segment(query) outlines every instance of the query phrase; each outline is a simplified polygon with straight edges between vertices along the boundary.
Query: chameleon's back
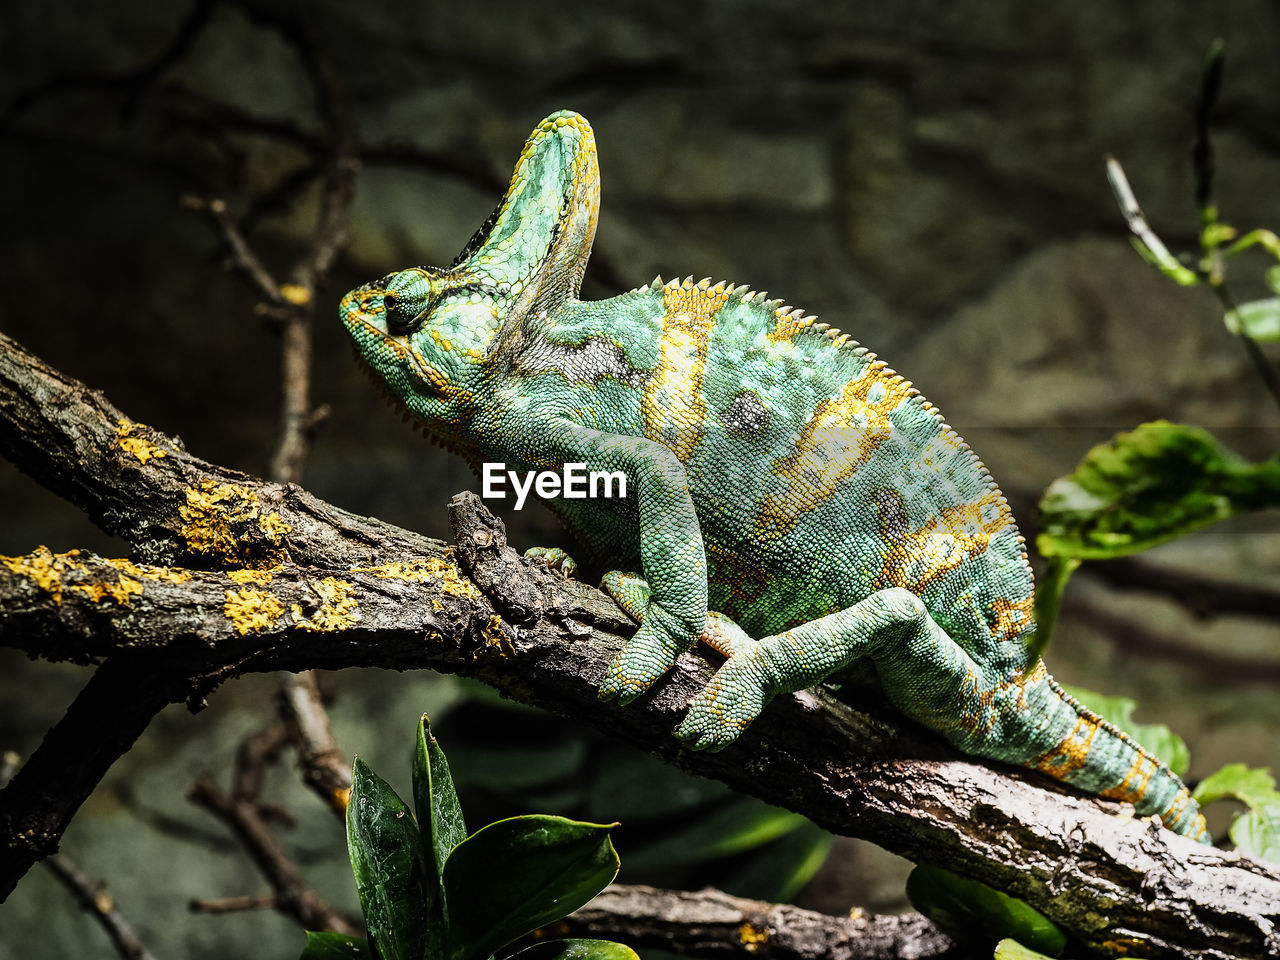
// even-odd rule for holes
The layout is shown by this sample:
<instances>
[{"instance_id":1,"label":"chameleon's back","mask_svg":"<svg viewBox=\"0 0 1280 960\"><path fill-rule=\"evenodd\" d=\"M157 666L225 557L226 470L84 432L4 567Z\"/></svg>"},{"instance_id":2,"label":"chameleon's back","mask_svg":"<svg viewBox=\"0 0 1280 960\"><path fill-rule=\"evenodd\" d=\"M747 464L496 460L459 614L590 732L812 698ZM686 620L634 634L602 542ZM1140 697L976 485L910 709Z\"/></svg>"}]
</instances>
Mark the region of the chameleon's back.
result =
<instances>
[{"instance_id":1,"label":"chameleon's back","mask_svg":"<svg viewBox=\"0 0 1280 960\"><path fill-rule=\"evenodd\" d=\"M651 285L616 300L567 306L565 313L610 314L623 328L610 331L626 349L634 400L610 427L660 441L684 462L708 553L711 608L725 612L754 636L772 634L850 605L881 588L900 585L920 597L939 624L976 657L1007 672L1023 667L1026 633L1031 629L1032 579L1021 539L1007 505L987 471L931 405L873 354L826 325L744 288L686 281ZM553 327L569 319L552 315Z\"/></svg>"}]
</instances>

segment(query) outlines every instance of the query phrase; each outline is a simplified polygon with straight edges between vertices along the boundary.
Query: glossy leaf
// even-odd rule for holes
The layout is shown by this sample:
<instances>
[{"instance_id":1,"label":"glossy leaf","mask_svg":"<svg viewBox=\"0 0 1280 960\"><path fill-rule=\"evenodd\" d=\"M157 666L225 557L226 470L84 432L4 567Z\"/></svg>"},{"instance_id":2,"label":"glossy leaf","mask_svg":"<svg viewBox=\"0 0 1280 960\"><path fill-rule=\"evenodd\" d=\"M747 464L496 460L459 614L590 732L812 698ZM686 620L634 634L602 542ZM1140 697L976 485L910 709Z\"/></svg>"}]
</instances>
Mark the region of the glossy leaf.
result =
<instances>
[{"instance_id":1,"label":"glossy leaf","mask_svg":"<svg viewBox=\"0 0 1280 960\"><path fill-rule=\"evenodd\" d=\"M620 863L608 836L613 826L584 823L551 816L527 816L498 821L482 828L455 848L445 864L444 879L450 936L450 960L481 960L519 936L562 917L588 902L615 877Z\"/></svg>"},{"instance_id":2,"label":"glossy leaf","mask_svg":"<svg viewBox=\"0 0 1280 960\"><path fill-rule=\"evenodd\" d=\"M1280 341L1280 298L1267 298L1240 304L1234 313L1241 330L1256 341Z\"/></svg>"},{"instance_id":3,"label":"glossy leaf","mask_svg":"<svg viewBox=\"0 0 1280 960\"><path fill-rule=\"evenodd\" d=\"M1061 953L1066 943L1065 934L1045 916L1024 902L976 881L930 865L918 865L910 875L906 887L908 898L915 907L958 943L991 949L993 944L1006 938L1013 938L1026 947L1054 957Z\"/></svg>"},{"instance_id":4,"label":"glossy leaf","mask_svg":"<svg viewBox=\"0 0 1280 960\"><path fill-rule=\"evenodd\" d=\"M1041 532L1036 544L1044 556L1104 558L1137 552L1244 511L1280 507L1280 457L1254 465L1225 450L1208 432L1200 428L1158 421L1142 425L1090 450L1073 473L1050 484L1041 502Z\"/></svg>"},{"instance_id":5,"label":"glossy leaf","mask_svg":"<svg viewBox=\"0 0 1280 960\"><path fill-rule=\"evenodd\" d=\"M1144 724L1132 720L1132 713L1137 705L1135 701L1121 696L1108 696L1074 686L1063 684L1063 689L1107 722L1128 734L1146 749L1165 762L1176 775L1183 776L1189 767L1189 751L1184 740L1164 724Z\"/></svg>"},{"instance_id":6,"label":"glossy leaf","mask_svg":"<svg viewBox=\"0 0 1280 960\"><path fill-rule=\"evenodd\" d=\"M1252 856L1280 864L1280 793L1269 770L1264 768L1250 768L1241 762L1228 765L1201 781L1193 792L1193 796L1201 807L1225 798L1240 800L1248 808L1246 812L1236 817L1229 829L1229 836L1238 849Z\"/></svg>"},{"instance_id":7,"label":"glossy leaf","mask_svg":"<svg viewBox=\"0 0 1280 960\"><path fill-rule=\"evenodd\" d=\"M512 956L528 960L639 960L638 955L630 948L623 944L611 941L584 939L543 941L518 952Z\"/></svg>"},{"instance_id":8,"label":"glossy leaf","mask_svg":"<svg viewBox=\"0 0 1280 960\"><path fill-rule=\"evenodd\" d=\"M413 785L416 815L424 848L434 854L427 866L434 866L437 878L442 873L444 864L453 848L467 837L465 823L454 787L449 765L442 750L432 734L428 716L423 713L418 728L418 735L413 768Z\"/></svg>"},{"instance_id":9,"label":"glossy leaf","mask_svg":"<svg viewBox=\"0 0 1280 960\"><path fill-rule=\"evenodd\" d=\"M307 942L299 960L374 960L367 940L331 932L306 931Z\"/></svg>"},{"instance_id":10,"label":"glossy leaf","mask_svg":"<svg viewBox=\"0 0 1280 960\"><path fill-rule=\"evenodd\" d=\"M993 955L993 960L1050 960L1046 955L1027 947L1013 939L1003 939L996 945Z\"/></svg>"},{"instance_id":11,"label":"glossy leaf","mask_svg":"<svg viewBox=\"0 0 1280 960\"><path fill-rule=\"evenodd\" d=\"M808 820L802 815L764 804L747 797L728 798L709 812L690 817L681 825L637 851L628 853L628 871L648 869L658 865L668 866L697 863L749 850L772 841L807 824Z\"/></svg>"},{"instance_id":12,"label":"glossy leaf","mask_svg":"<svg viewBox=\"0 0 1280 960\"><path fill-rule=\"evenodd\" d=\"M429 882L423 847L410 810L390 786L358 758L354 761L352 791L347 813L348 851L369 936L382 960L420 960L437 955L426 953L428 934L428 904Z\"/></svg>"}]
</instances>

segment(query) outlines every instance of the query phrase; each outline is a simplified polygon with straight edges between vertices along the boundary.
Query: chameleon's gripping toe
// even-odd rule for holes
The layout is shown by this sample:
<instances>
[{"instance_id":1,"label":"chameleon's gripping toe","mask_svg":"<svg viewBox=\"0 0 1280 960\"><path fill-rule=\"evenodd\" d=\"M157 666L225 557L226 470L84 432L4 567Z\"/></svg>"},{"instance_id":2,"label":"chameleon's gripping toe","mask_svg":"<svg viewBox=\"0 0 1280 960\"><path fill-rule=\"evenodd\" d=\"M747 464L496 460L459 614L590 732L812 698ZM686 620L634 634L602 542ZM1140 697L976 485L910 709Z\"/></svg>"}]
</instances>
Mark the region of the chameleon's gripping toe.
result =
<instances>
[{"instance_id":1,"label":"chameleon's gripping toe","mask_svg":"<svg viewBox=\"0 0 1280 960\"><path fill-rule=\"evenodd\" d=\"M678 655L690 645L678 639L663 629L664 613L651 603L644 620L636 634L628 641L610 665L600 686L599 697L603 700L617 700L623 704L629 703L646 691L655 681L673 665Z\"/></svg>"},{"instance_id":2,"label":"chameleon's gripping toe","mask_svg":"<svg viewBox=\"0 0 1280 960\"><path fill-rule=\"evenodd\" d=\"M730 745L760 713L770 698L762 679L756 650L752 649L731 655L708 684L692 701L685 718L675 732L688 748L696 750L718 751Z\"/></svg>"}]
</instances>

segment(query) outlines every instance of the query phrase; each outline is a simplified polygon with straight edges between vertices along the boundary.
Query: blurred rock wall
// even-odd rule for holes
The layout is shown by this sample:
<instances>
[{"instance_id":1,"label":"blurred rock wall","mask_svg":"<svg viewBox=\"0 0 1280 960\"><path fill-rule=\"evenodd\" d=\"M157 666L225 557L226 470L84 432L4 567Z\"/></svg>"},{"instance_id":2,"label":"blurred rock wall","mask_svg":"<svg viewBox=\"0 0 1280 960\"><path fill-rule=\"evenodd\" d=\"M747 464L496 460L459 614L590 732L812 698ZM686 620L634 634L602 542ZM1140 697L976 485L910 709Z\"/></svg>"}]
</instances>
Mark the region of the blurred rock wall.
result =
<instances>
[{"instance_id":1,"label":"blurred rock wall","mask_svg":"<svg viewBox=\"0 0 1280 960\"><path fill-rule=\"evenodd\" d=\"M352 224L353 244L325 297L401 265L448 262L492 208L529 128L548 111L571 106L592 120L599 144L604 200L586 298L604 297L662 274L749 282L850 332L911 378L985 458L1029 529L1037 492L1112 432L1158 416L1203 424L1254 458L1280 449L1280 419L1204 290L1181 290L1145 266L1131 249L1103 176L1103 155L1119 156L1152 223L1174 250L1192 249L1199 223L1191 199L1191 113L1207 43L1225 36L1228 68L1215 125L1221 215L1241 227L1280 226L1280 8L1271 2L918 2L894 4L662 0L648 4L327 2L309 5L368 146ZM219 265L216 237L178 202L186 192L224 196L238 214L253 211L251 238L268 266L284 268L308 239L317 211L307 143L322 130L313 87L298 49L271 27L273 4L219 5L187 49L146 78L137 70L168 47L189 11L185 4L15 1L0 8L5 116L0 151L6 220L0 329L206 458L262 473L276 432L278 343L253 314L254 297ZM444 536L446 497L475 483L463 466L403 430L351 365L336 319L317 333L315 397L333 407L305 473L311 490L348 508ZM1141 719L1170 721L1191 739L1195 774L1228 760L1280 764L1276 689L1245 668L1207 669L1094 632L1068 615L1050 659L1060 677L1138 698ZM1271 665L1280 661L1275 625L1246 620L1198 623L1167 601L1108 595L1082 577L1075 594L1192 648ZM70 509L0 462L0 552L25 553L38 544L122 551ZM1218 528L1158 551L1152 561L1273 585L1280 565L1280 525L1274 516ZM29 752L84 676L0 653L1 745ZM32 918L66 900L34 879L0 918L0 952L22 957L87 956L97 934L82 924L41 946L26 938ZM195 956L294 949L287 927L263 921L241 949L235 920L200 921L209 943L191 943L191 922L178 917L185 941L150 924L157 954ZM151 731L143 757L231 742L255 698L234 687L218 696L212 716ZM67 837L91 871L109 873L123 823L106 787ZM541 510L512 517L516 543L549 542L561 535ZM1230 274L1241 299L1261 294L1262 259L1246 259ZM152 773L153 805L180 807L183 783ZM257 889L247 872L210 896ZM411 678L364 675L405 695Z\"/></svg>"}]
</instances>

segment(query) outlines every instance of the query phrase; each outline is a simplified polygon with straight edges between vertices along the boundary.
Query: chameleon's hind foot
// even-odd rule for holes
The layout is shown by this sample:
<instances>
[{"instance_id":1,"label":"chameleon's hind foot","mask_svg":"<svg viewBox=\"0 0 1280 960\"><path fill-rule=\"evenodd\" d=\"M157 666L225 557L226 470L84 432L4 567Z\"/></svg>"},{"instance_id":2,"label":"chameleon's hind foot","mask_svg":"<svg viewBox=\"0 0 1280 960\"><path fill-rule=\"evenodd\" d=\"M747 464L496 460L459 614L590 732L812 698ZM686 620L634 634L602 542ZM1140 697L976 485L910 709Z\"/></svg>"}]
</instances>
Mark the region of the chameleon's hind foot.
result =
<instances>
[{"instance_id":1,"label":"chameleon's hind foot","mask_svg":"<svg viewBox=\"0 0 1280 960\"><path fill-rule=\"evenodd\" d=\"M728 658L708 684L691 702L686 716L675 732L689 749L717 751L731 744L760 713L770 697L765 690L758 642L752 639L733 621L720 613L708 613L707 627L701 639Z\"/></svg>"},{"instance_id":2,"label":"chameleon's hind foot","mask_svg":"<svg viewBox=\"0 0 1280 960\"><path fill-rule=\"evenodd\" d=\"M686 632L678 620L652 600L650 585L640 575L614 570L604 575L601 586L640 627L619 653L608 669L600 687L599 696L605 700L617 699L622 704L629 703L650 687L652 683L672 666L679 654L689 647L690 642L678 639Z\"/></svg>"},{"instance_id":3,"label":"chameleon's hind foot","mask_svg":"<svg viewBox=\"0 0 1280 960\"><path fill-rule=\"evenodd\" d=\"M570 579L576 571L578 565L566 551L559 547L542 547L536 546L525 550L524 557L531 560L541 560L551 569L559 572L565 579Z\"/></svg>"}]
</instances>

